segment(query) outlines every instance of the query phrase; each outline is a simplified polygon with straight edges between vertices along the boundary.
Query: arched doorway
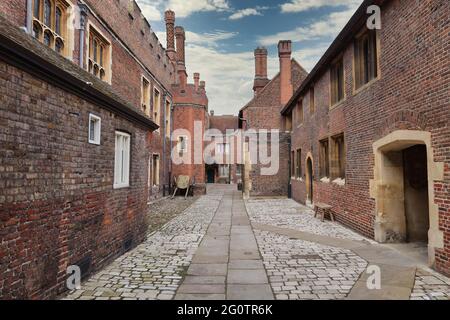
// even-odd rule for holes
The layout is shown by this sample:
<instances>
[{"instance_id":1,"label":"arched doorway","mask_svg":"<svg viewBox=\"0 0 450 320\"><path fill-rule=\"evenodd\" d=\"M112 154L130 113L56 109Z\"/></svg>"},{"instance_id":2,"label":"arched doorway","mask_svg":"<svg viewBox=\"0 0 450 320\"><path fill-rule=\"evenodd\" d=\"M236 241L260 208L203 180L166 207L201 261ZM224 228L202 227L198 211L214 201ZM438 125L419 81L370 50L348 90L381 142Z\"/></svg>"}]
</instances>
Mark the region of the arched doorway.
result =
<instances>
[{"instance_id":1,"label":"arched doorway","mask_svg":"<svg viewBox=\"0 0 450 320\"><path fill-rule=\"evenodd\" d=\"M307 197L306 202L312 204L313 204L314 200L313 185L313 165L312 160L309 156L307 159L306 166L306 193Z\"/></svg>"},{"instance_id":2,"label":"arched doorway","mask_svg":"<svg viewBox=\"0 0 450 320\"><path fill-rule=\"evenodd\" d=\"M403 242L423 243L424 247L428 246L428 258L430 265L434 265L435 255L435 248L443 248L443 233L439 229L438 208L434 201L434 181L443 179L443 164L434 162L431 144L431 134L423 131L398 130L374 143L375 162L374 173L374 179L371 183L371 195L376 200L375 239L380 242L398 243Z\"/></svg>"}]
</instances>

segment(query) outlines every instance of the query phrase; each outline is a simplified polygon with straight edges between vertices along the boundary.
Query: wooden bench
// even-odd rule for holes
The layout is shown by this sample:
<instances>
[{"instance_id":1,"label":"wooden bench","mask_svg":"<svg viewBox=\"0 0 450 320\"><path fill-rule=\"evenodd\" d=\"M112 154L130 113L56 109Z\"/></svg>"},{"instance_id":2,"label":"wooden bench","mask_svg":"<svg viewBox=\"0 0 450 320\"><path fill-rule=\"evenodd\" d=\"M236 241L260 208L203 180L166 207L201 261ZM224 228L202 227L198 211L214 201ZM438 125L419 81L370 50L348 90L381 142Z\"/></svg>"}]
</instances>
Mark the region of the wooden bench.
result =
<instances>
[{"instance_id":1,"label":"wooden bench","mask_svg":"<svg viewBox=\"0 0 450 320\"><path fill-rule=\"evenodd\" d=\"M328 213L330 217L331 221L335 221L334 215L331 209L332 209L332 206L322 203L316 203L315 206L315 216L313 217L318 217L316 216L321 215L321 221L324 222L325 216Z\"/></svg>"}]
</instances>

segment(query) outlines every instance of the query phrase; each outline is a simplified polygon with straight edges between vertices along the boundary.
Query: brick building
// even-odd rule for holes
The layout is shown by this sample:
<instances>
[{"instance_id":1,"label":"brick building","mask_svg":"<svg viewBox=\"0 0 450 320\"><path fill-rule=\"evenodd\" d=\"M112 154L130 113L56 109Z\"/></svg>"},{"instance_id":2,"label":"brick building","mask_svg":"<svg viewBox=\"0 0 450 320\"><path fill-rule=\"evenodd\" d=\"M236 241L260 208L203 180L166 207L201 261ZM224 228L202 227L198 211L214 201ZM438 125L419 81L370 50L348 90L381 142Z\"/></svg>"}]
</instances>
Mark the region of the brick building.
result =
<instances>
[{"instance_id":1,"label":"brick building","mask_svg":"<svg viewBox=\"0 0 450 320\"><path fill-rule=\"evenodd\" d=\"M174 127L190 128L192 121L197 118L206 123L207 101L204 82L187 86L184 59L184 33L181 27L174 28L175 19L173 11L165 13L170 29L176 33L178 46L163 47L135 2L126 0L111 1L106 7L103 1L27 0L27 1L0 1L0 293L0 298L53 298L65 291L68 265L79 265L84 277L143 241L147 229L146 212L149 201L162 196L164 187L170 183L173 169L170 159ZM204 183L204 165L197 180ZM186 169L178 173L194 174ZM196 109L206 109L197 116Z\"/></svg>"},{"instance_id":2,"label":"brick building","mask_svg":"<svg viewBox=\"0 0 450 320\"><path fill-rule=\"evenodd\" d=\"M280 159L288 159L289 155L290 133L286 131L285 125L282 117L280 111L292 96L294 87L298 88L307 75L307 73L296 60L291 58L292 50L292 46L291 41L280 41L278 47L278 51L280 63L280 72L271 80L268 79L267 72L267 57L268 51L264 48L257 48L254 53L255 55L255 65L254 98L241 109L239 113L239 118L240 126L244 131L265 129L266 130L279 130L279 141ZM245 169L244 182L247 196L287 195L288 191L289 173L289 167L288 163L284 161L280 161L280 167L277 175L262 175L261 170L263 166L255 159L251 159L253 165L247 164ZM258 134L247 136L247 143L243 149L249 151L249 139L258 139ZM268 138L269 143L268 148L270 151L270 135ZM250 161L249 156L245 157Z\"/></svg>"},{"instance_id":3,"label":"brick building","mask_svg":"<svg viewBox=\"0 0 450 320\"><path fill-rule=\"evenodd\" d=\"M370 1L366 0L282 110L286 123L292 123L291 178L293 198L302 203L326 203L332 206L338 221L380 242L421 242L428 246L429 263L445 274L450 275L450 141L449 62L450 2L443 0L407 1ZM380 5L382 27L378 30L368 30L366 23L369 16L366 12L368 5Z\"/></svg>"},{"instance_id":4,"label":"brick building","mask_svg":"<svg viewBox=\"0 0 450 320\"><path fill-rule=\"evenodd\" d=\"M209 141L205 141L206 148L210 148L212 160L207 160L205 165L207 180L208 183L214 183L237 184L241 182L242 156L240 139L239 122L237 116L227 115L215 115L212 110L209 117L208 125Z\"/></svg>"}]
</instances>

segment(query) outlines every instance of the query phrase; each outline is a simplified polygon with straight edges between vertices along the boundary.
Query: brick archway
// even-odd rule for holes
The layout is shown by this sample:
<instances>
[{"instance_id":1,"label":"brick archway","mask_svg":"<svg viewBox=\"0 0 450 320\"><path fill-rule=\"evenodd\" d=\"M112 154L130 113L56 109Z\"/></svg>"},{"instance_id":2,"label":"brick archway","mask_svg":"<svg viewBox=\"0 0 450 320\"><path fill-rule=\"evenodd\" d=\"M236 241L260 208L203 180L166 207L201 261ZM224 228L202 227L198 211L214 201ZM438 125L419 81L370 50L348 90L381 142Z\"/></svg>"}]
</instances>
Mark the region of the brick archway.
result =
<instances>
[{"instance_id":1,"label":"brick archway","mask_svg":"<svg viewBox=\"0 0 450 320\"><path fill-rule=\"evenodd\" d=\"M428 242L428 258L430 266L435 264L435 252L437 248L444 248L443 232L439 230L439 222L438 207L434 201L435 197L434 192L434 181L443 179L444 175L444 167L443 163L434 162L433 157L433 149L431 143L431 133L423 131L407 130L397 130L380 139L373 144L373 149L375 157L374 174L374 179L370 181L370 189L371 197L375 199L376 205L375 230L375 239L379 242L397 242L404 241L407 237L406 232L404 186L404 162L401 152L411 147L420 145L426 147L426 153L428 189L428 213L429 219Z\"/></svg>"}]
</instances>

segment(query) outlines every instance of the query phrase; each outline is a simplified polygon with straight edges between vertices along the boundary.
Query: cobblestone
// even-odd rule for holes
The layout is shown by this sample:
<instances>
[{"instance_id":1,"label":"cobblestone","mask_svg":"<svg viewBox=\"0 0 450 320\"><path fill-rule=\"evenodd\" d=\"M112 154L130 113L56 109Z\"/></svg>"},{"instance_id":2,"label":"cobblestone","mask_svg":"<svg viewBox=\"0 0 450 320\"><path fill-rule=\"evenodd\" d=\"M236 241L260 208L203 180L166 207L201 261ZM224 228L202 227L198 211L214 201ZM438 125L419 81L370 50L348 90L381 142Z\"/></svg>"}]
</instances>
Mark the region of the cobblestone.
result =
<instances>
[{"instance_id":1,"label":"cobblestone","mask_svg":"<svg viewBox=\"0 0 450 320\"><path fill-rule=\"evenodd\" d=\"M108 298L127 299L149 299L168 300L173 299L175 292L180 284L189 265L205 233L222 198L222 194L211 192L209 195L202 197L180 215L176 217L159 230L149 234L146 241L133 250L120 257L104 269L93 276L83 284L81 289L70 292L65 299L71 299L88 300Z\"/></svg>"},{"instance_id":2,"label":"cobblestone","mask_svg":"<svg viewBox=\"0 0 450 320\"><path fill-rule=\"evenodd\" d=\"M427 271L420 269L417 270L414 288L410 298L413 300L450 300L450 279L431 270Z\"/></svg>"},{"instance_id":3,"label":"cobblestone","mask_svg":"<svg viewBox=\"0 0 450 320\"><path fill-rule=\"evenodd\" d=\"M371 243L375 242L362 236L339 224L327 221L323 222L314 217L314 211L308 207L301 205L290 199L273 199L255 200L251 199L246 202L247 209L252 222L293 229L305 232L342 239L347 239L359 241L366 241Z\"/></svg>"},{"instance_id":4,"label":"cobblestone","mask_svg":"<svg viewBox=\"0 0 450 320\"><path fill-rule=\"evenodd\" d=\"M327 300L344 299L368 264L361 258L350 251L345 249L330 247L301 240L293 240L283 236L264 231L255 230L255 234L260 249L270 282L277 299L290 300L305 300L312 299Z\"/></svg>"}]
</instances>

